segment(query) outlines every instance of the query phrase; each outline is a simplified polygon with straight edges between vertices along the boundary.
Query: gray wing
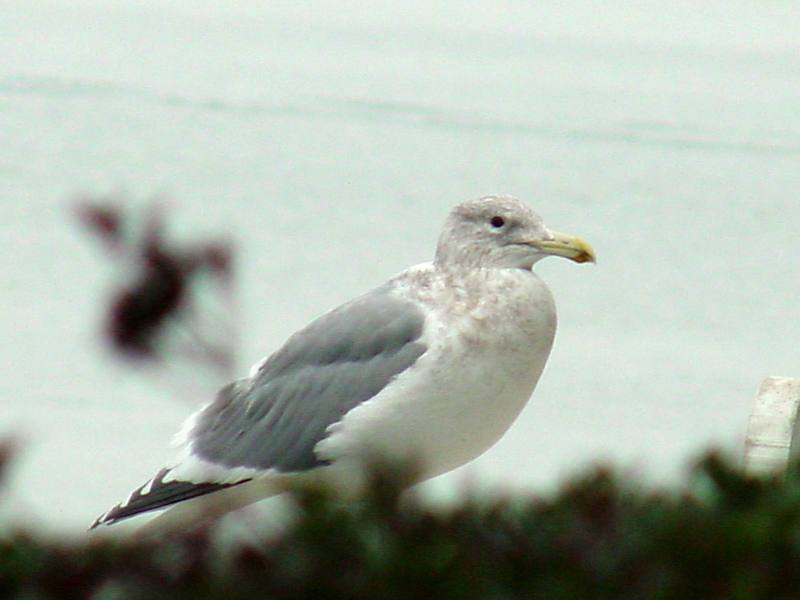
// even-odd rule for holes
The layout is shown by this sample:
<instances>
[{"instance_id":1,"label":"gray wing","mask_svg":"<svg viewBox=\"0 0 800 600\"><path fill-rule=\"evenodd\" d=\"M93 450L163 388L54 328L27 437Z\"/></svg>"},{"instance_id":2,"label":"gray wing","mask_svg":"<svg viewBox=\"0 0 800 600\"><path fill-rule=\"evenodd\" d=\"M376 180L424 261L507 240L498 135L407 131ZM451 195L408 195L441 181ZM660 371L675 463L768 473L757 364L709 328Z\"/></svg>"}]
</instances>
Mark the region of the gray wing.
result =
<instances>
[{"instance_id":1,"label":"gray wing","mask_svg":"<svg viewBox=\"0 0 800 600\"><path fill-rule=\"evenodd\" d=\"M269 358L252 378L232 383L221 390L214 402L201 411L189 436L191 454L218 465L290 472L306 470L324 464L314 453L314 446L326 436L326 429L353 408L376 395L398 375L413 365L427 348L421 341L425 317L419 307L392 295L389 283L319 318L290 338L283 347ZM133 492L126 501L112 508L95 521L92 528L241 484L249 479L221 483L182 481L169 476L171 469L163 469L151 480Z\"/></svg>"},{"instance_id":2,"label":"gray wing","mask_svg":"<svg viewBox=\"0 0 800 600\"><path fill-rule=\"evenodd\" d=\"M192 454L211 462L229 467L273 468L283 472L303 471L324 464L314 453L315 445L325 437L327 428L356 406L376 395L399 374L409 368L427 350L421 339L425 316L418 306L392 295L389 283L322 316L294 335L264 363L253 378L233 383L222 389L216 400L202 411L190 436Z\"/></svg>"}]
</instances>

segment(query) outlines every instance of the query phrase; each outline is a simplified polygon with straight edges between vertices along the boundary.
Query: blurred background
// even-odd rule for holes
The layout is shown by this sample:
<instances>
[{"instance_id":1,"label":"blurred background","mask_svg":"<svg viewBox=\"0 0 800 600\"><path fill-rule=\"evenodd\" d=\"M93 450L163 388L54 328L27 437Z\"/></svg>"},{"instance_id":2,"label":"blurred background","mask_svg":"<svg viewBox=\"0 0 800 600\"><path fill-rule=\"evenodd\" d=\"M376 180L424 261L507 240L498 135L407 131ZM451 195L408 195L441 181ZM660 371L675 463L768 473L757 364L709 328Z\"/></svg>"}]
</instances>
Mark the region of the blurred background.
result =
<instances>
[{"instance_id":1,"label":"blurred background","mask_svg":"<svg viewBox=\"0 0 800 600\"><path fill-rule=\"evenodd\" d=\"M307 321L409 266L431 258L438 231L450 205L467 198L499 192L517 195L538 210L552 228L582 236L594 245L600 262L595 269L553 259L536 266L557 299L561 325L548 366L530 404L503 440L474 463L422 486L431 497L447 499L467 489L548 491L559 480L597 461L613 461L655 484L674 482L701 449L716 445L739 453L754 393L767 375L800 376L800 5L790 1L660 2L418 2L229 2L113 0L4 0L0 7L0 294L3 377L0 381L0 435L14 434L22 444L11 482L12 510L22 518L57 530L80 531L173 456L168 441L188 414L211 398L182 395L113 361L99 341L101 315L115 276L99 245L78 228L71 207L82 194L120 194L135 206L166 197L171 223L185 240L222 234L236 242L240 375Z\"/></svg>"}]
</instances>

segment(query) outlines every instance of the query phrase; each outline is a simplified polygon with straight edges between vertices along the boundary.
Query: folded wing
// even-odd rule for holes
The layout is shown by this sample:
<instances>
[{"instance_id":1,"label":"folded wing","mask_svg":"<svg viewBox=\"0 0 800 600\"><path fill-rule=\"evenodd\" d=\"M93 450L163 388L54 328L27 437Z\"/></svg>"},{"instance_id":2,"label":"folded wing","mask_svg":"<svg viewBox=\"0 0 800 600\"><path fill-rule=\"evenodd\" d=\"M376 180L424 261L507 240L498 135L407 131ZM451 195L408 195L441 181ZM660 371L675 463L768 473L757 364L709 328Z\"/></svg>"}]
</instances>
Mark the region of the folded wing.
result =
<instances>
[{"instance_id":1,"label":"folded wing","mask_svg":"<svg viewBox=\"0 0 800 600\"><path fill-rule=\"evenodd\" d=\"M100 517L93 526L108 523L230 487L271 472L290 473L306 471L325 464L315 453L315 446L327 436L328 428L355 407L376 395L401 373L413 365L427 348L422 341L426 313L417 304L396 296L391 282L322 316L294 335L249 378L232 383L221 390L216 399L192 418L193 425L187 434L185 458L172 468L162 470L155 478L132 493L128 500Z\"/></svg>"}]
</instances>

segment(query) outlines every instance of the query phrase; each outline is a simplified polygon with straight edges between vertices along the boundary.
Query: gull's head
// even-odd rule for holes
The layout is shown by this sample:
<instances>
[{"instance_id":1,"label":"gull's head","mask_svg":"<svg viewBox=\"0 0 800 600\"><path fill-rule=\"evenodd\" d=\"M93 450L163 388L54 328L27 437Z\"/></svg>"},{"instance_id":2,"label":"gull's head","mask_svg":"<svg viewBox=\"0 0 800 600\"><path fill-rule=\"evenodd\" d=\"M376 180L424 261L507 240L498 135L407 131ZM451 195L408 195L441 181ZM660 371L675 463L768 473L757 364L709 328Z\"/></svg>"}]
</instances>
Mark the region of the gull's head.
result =
<instances>
[{"instance_id":1,"label":"gull's head","mask_svg":"<svg viewBox=\"0 0 800 600\"><path fill-rule=\"evenodd\" d=\"M537 261L548 256L561 256L580 263L595 262L594 252L588 243L577 237L552 231L545 226L540 216L516 198L508 196L489 196L460 203L453 208L447 219L439 239L435 260L436 265L442 268L457 266L477 268L514 268L530 270Z\"/></svg>"}]
</instances>

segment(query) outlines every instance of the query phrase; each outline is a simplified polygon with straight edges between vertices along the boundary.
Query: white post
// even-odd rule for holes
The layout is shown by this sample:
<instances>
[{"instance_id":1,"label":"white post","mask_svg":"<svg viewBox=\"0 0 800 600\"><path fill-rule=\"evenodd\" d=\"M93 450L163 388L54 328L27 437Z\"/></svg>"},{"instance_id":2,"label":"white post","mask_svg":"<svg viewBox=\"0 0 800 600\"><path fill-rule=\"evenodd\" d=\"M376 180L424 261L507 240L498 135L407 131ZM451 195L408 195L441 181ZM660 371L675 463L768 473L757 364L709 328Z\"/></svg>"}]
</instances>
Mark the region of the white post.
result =
<instances>
[{"instance_id":1,"label":"white post","mask_svg":"<svg viewBox=\"0 0 800 600\"><path fill-rule=\"evenodd\" d=\"M775 377L768 377L762 383L755 401L753 410L750 417L745 441L744 462L745 471L754 475L784 472L790 459L800 454L800 397L800 379Z\"/></svg>"}]
</instances>

